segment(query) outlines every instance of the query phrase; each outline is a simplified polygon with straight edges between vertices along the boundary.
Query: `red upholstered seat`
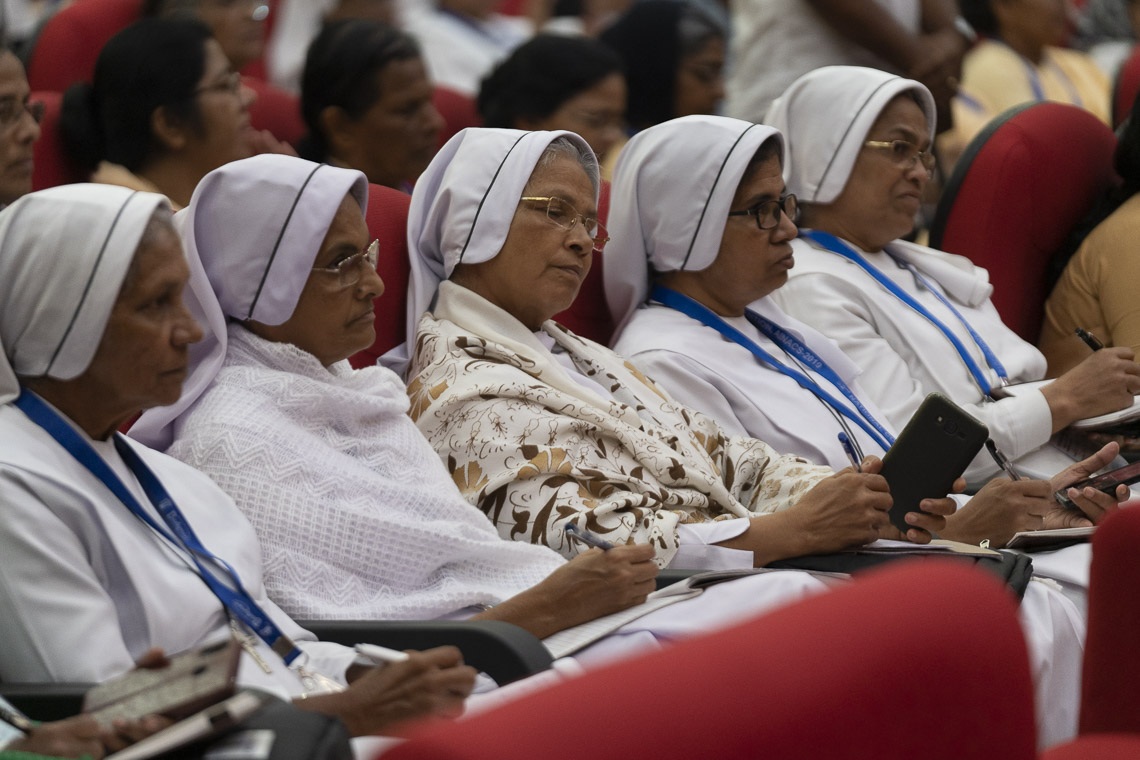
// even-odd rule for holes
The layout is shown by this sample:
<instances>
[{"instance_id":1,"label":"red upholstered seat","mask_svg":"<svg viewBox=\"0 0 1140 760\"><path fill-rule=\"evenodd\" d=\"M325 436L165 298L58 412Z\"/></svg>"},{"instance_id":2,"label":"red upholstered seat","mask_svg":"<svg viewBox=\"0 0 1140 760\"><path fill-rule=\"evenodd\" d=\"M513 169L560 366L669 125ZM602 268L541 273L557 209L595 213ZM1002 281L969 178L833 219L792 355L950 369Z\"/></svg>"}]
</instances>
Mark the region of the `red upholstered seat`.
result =
<instances>
[{"instance_id":1,"label":"red upholstered seat","mask_svg":"<svg viewBox=\"0 0 1140 760\"><path fill-rule=\"evenodd\" d=\"M85 181L82 171L75 169L68 160L62 146L59 128L59 117L62 96L57 92L33 92L29 98L33 101L39 101L45 104L44 118L41 123L41 135L34 146L34 165L32 181L33 190L40 190L64 184Z\"/></svg>"},{"instance_id":2,"label":"red upholstered seat","mask_svg":"<svg viewBox=\"0 0 1140 760\"><path fill-rule=\"evenodd\" d=\"M301 114L298 96L256 78L244 77L243 84L253 90L257 96L250 109L250 120L254 129L270 131L277 139L295 146L305 134L307 130Z\"/></svg>"},{"instance_id":3,"label":"red upholstered seat","mask_svg":"<svg viewBox=\"0 0 1140 760\"><path fill-rule=\"evenodd\" d=\"M575 333L608 347L615 326L605 296L603 279L604 253L595 253L589 273L585 279L573 304L566 310L555 315L554 319ZM599 218L604 225L608 215L610 196L610 183L603 181L600 193L598 208Z\"/></svg>"},{"instance_id":4,"label":"red upholstered seat","mask_svg":"<svg viewBox=\"0 0 1140 760\"><path fill-rule=\"evenodd\" d=\"M898 565L830 593L782 609L733 629L678 644L665 651L603 669L465 721L422 728L410 741L384 755L392 760L508 760L518 758L616 760L694 758L787 760L826 758L830 760L970 760L974 758L1028 760L1036 755L1031 682L1024 643L1010 594L976 569L940 563Z\"/></svg>"},{"instance_id":5,"label":"red upholstered seat","mask_svg":"<svg viewBox=\"0 0 1140 760\"><path fill-rule=\"evenodd\" d=\"M370 235L379 241L379 257L377 270L385 284L384 294L374 302L376 339L371 347L350 357L350 363L357 368L374 365L379 356L403 342L405 337L407 291L410 272L406 233L410 195L387 187L370 184L368 209L366 219Z\"/></svg>"},{"instance_id":6,"label":"red upholstered seat","mask_svg":"<svg viewBox=\"0 0 1140 760\"><path fill-rule=\"evenodd\" d=\"M476 108L475 100L469 96L442 86L436 86L433 91L433 104L444 120L445 125L440 134L439 143L440 148L452 137L464 128L481 126L482 122Z\"/></svg>"},{"instance_id":7,"label":"red upholstered seat","mask_svg":"<svg viewBox=\"0 0 1140 760\"><path fill-rule=\"evenodd\" d=\"M29 83L33 90L52 90L63 93L73 82L91 80L98 55L104 44L119 31L139 18L142 4L141 0L76 0L71 4L66 6L48 20L31 50L28 68Z\"/></svg>"},{"instance_id":8,"label":"red upholstered seat","mask_svg":"<svg viewBox=\"0 0 1140 760\"><path fill-rule=\"evenodd\" d=\"M930 234L931 246L969 257L975 264L987 268L995 290L992 299L1004 322L1029 342L1037 342L1046 295L1046 268L1073 228L1114 181L1113 156L1116 140L1111 130L1091 114L1075 106L1046 102L1016 107L995 118L968 146L945 187Z\"/></svg>"},{"instance_id":9,"label":"red upholstered seat","mask_svg":"<svg viewBox=\"0 0 1140 760\"><path fill-rule=\"evenodd\" d=\"M1132 53L1118 71L1115 78L1113 90L1112 107L1113 125L1118 128L1129 115L1133 104L1140 91L1140 46L1135 46Z\"/></svg>"}]
</instances>

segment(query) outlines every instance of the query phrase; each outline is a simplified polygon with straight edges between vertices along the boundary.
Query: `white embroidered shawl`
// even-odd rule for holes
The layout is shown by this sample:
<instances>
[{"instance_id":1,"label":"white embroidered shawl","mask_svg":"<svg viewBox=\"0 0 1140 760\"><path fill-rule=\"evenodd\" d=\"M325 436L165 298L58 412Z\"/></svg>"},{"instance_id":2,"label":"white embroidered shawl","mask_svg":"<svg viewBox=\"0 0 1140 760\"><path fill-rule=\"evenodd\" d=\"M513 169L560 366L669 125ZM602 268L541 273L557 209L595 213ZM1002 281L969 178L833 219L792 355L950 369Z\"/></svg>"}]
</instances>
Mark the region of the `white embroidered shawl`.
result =
<instances>
[{"instance_id":1,"label":"white embroidered shawl","mask_svg":"<svg viewBox=\"0 0 1140 760\"><path fill-rule=\"evenodd\" d=\"M782 456L759 440L724 435L713 420L681 406L618 355L547 321L541 328L571 355L579 370L612 390L614 399L604 399L575 382L519 321L473 292L448 281L439 287L436 309L421 319L410 374L411 415L447 466L462 494L488 514L504 537L547 545L570 557L581 548L563 536L570 521L615 542L653 543L662 566L677 552L677 524L753 516L786 508L832 471L796 457Z\"/></svg>"},{"instance_id":2,"label":"white embroidered shawl","mask_svg":"<svg viewBox=\"0 0 1140 760\"><path fill-rule=\"evenodd\" d=\"M442 616L470 605L500 602L543 580L564 561L545 548L501 540L485 516L465 502L407 414L408 402L402 382L390 371L377 367L354 371L343 361L326 369L313 356L291 345L268 342L232 323L225 364L200 402L180 425L177 438L168 453L207 473L231 496L253 524L261 541L268 594L291 615L304 618L377 619L426 619Z\"/></svg>"}]
</instances>

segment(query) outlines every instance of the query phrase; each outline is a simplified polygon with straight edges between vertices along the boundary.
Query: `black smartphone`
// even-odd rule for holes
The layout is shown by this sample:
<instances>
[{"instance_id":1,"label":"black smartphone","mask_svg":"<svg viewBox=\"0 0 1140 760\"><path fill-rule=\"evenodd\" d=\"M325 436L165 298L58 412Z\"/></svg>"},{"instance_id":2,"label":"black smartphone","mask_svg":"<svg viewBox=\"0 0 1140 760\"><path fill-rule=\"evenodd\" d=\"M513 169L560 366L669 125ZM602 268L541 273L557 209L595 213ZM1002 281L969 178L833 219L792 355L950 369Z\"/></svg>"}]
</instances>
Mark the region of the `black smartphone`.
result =
<instances>
[{"instance_id":1,"label":"black smartphone","mask_svg":"<svg viewBox=\"0 0 1140 760\"><path fill-rule=\"evenodd\" d=\"M1138 461L1084 480L1074 483L1071 488L1083 489L1088 486L1108 494L1114 493L1118 485L1130 485L1140 481L1140 461ZM1056 501L1066 508L1073 509L1079 509L1067 496L1068 487L1054 493Z\"/></svg>"},{"instance_id":2,"label":"black smartphone","mask_svg":"<svg viewBox=\"0 0 1140 760\"><path fill-rule=\"evenodd\" d=\"M893 502L889 515L892 524L905 534L912 526L905 522L906 512L919 511L919 503L926 498L941 498L949 493L955 480L963 474L969 464L979 452L989 436L986 426L941 394L933 393L926 397L884 457L881 473L889 484Z\"/></svg>"}]
</instances>

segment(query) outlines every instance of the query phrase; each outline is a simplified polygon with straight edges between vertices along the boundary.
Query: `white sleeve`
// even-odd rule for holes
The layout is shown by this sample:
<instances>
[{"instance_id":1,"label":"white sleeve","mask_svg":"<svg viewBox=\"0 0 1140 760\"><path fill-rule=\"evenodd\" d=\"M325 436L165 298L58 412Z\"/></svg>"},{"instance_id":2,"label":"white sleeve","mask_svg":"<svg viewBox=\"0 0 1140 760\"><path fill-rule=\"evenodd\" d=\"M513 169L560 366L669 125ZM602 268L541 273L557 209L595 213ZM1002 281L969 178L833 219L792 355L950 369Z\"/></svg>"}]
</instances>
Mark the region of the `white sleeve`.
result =
<instances>
[{"instance_id":1,"label":"white sleeve","mask_svg":"<svg viewBox=\"0 0 1140 760\"><path fill-rule=\"evenodd\" d=\"M696 524L679 524L677 530L679 547L668 567L674 569L727 570L753 567L754 561L753 551L726 548L715 544L738 537L748 529L750 521L747 517L737 519Z\"/></svg>"},{"instance_id":2,"label":"white sleeve","mask_svg":"<svg viewBox=\"0 0 1140 760\"><path fill-rule=\"evenodd\" d=\"M750 436L749 431L737 416L738 409L751 407L748 405L734 405L721 389L705 378L712 371L699 363L681 354L666 350L650 350L627 357L647 376L663 387L677 402L686 407L698 411L715 420L727 436Z\"/></svg>"}]
</instances>

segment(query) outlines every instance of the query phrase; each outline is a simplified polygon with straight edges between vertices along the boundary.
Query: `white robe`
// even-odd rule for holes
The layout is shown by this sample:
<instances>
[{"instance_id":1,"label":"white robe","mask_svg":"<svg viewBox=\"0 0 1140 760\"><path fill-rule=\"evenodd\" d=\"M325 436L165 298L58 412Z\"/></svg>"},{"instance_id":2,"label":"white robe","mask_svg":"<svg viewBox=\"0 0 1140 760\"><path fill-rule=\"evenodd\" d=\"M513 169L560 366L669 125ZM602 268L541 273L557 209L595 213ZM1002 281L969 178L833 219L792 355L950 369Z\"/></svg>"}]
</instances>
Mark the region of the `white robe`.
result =
<instances>
[{"instance_id":1,"label":"white robe","mask_svg":"<svg viewBox=\"0 0 1140 760\"><path fill-rule=\"evenodd\" d=\"M845 354L863 370L859 382L897 430L902 429L929 392L941 392L986 424L995 443L1028 475L1049 478L1074 460L1047 444L1053 422L1047 401L1039 391L995 402L982 401L982 392L954 347L938 329L882 287L856 264L801 238L793 241L796 262L787 284L770 296L783 310L836 341ZM940 284L957 309L989 345L1004 366L1012 383L1039 380L1045 373L1045 359L1039 351L1004 325L989 298L988 273L961 257L897 240L890 248L913 263L928 279ZM912 273L897 266L885 252L863 254L867 260L951 328L995 387L999 380L960 321L929 291L918 285ZM965 473L972 485L982 482L999 472L996 464L983 451Z\"/></svg>"},{"instance_id":2,"label":"white robe","mask_svg":"<svg viewBox=\"0 0 1140 760\"><path fill-rule=\"evenodd\" d=\"M182 555L155 534L51 437L10 403L0 408L0 576L0 681L56 682L98 682L133 668L134 661L150 647L161 647L172 655L227 633L228 623L223 607ZM295 624L266 595L261 576L260 550L252 529L230 500L206 477L174 459L130 443L165 486L205 546L235 569L252 597L308 655L311 668L343 682L343 672L356 656L350 649L319 641ZM299 682L276 655L263 645L259 647L263 660L277 667L268 677L245 655L238 681L288 697L301 693ZM92 445L149 509L149 502L110 442L92 441Z\"/></svg>"}]
</instances>

